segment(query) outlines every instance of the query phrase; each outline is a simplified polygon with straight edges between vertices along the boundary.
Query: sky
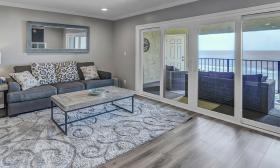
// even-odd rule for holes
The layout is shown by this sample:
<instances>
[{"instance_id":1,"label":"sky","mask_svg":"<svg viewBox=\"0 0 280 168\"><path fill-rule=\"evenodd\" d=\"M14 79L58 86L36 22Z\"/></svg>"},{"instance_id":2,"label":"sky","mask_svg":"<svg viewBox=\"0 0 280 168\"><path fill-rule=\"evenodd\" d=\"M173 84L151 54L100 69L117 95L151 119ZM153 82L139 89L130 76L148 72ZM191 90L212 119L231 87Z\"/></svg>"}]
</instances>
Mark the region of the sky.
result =
<instances>
[{"instance_id":1,"label":"sky","mask_svg":"<svg viewBox=\"0 0 280 168\"><path fill-rule=\"evenodd\" d=\"M267 31L244 32L243 34L243 46L245 51L280 51L280 30L269 30ZM225 51L234 50L234 33L225 33L221 34L199 35L199 50L202 51L215 51L220 50Z\"/></svg>"}]
</instances>

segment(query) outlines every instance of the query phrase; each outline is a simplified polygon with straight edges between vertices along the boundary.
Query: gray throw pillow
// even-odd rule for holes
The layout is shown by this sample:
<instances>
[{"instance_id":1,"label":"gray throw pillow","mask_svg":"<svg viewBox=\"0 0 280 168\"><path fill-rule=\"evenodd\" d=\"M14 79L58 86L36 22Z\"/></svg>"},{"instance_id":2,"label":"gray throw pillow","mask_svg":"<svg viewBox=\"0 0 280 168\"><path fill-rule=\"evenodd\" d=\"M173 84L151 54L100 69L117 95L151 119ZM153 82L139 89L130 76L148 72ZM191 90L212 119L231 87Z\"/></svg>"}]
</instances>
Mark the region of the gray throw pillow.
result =
<instances>
[{"instance_id":1,"label":"gray throw pillow","mask_svg":"<svg viewBox=\"0 0 280 168\"><path fill-rule=\"evenodd\" d=\"M80 80L77 68L77 63L73 61L69 61L71 62L67 62L57 63L56 66L56 75L58 82L64 83L62 82L68 82Z\"/></svg>"},{"instance_id":2,"label":"gray throw pillow","mask_svg":"<svg viewBox=\"0 0 280 168\"><path fill-rule=\"evenodd\" d=\"M32 63L31 67L32 73L37 80L38 80L41 85L52 84L57 83L57 81L55 69L55 64L51 63Z\"/></svg>"},{"instance_id":3,"label":"gray throw pillow","mask_svg":"<svg viewBox=\"0 0 280 168\"><path fill-rule=\"evenodd\" d=\"M13 73L9 74L15 81L19 83L22 89L22 90L26 90L37 86L40 86L40 84L38 80L28 71L24 71L24 72L17 73Z\"/></svg>"}]
</instances>

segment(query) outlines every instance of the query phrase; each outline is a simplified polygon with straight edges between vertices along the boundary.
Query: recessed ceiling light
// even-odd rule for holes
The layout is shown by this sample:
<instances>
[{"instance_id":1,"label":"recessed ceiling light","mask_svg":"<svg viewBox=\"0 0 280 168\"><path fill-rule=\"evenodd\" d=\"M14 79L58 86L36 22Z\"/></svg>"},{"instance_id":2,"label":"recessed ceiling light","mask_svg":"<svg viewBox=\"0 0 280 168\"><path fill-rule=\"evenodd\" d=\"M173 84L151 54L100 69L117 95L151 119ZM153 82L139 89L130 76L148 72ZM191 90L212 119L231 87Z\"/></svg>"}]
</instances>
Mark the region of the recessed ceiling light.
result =
<instances>
[{"instance_id":1,"label":"recessed ceiling light","mask_svg":"<svg viewBox=\"0 0 280 168\"><path fill-rule=\"evenodd\" d=\"M271 25L271 23L267 23L264 25L269 26Z\"/></svg>"},{"instance_id":2,"label":"recessed ceiling light","mask_svg":"<svg viewBox=\"0 0 280 168\"><path fill-rule=\"evenodd\" d=\"M107 8L103 8L102 7L101 11L105 12L109 10Z\"/></svg>"}]
</instances>

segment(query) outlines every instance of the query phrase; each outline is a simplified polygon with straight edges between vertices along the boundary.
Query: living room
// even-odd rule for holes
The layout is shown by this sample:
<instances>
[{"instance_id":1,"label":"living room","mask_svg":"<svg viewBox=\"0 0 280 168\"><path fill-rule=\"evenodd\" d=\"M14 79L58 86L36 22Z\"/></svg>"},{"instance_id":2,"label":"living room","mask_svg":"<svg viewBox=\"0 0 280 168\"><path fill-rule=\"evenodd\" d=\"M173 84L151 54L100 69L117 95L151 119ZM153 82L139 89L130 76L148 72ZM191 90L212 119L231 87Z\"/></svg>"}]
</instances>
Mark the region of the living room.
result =
<instances>
[{"instance_id":1,"label":"living room","mask_svg":"<svg viewBox=\"0 0 280 168\"><path fill-rule=\"evenodd\" d=\"M0 6L0 90L1 94L0 117L0 167L161 167L270 167L280 167L279 157L280 151L280 47L280 5L279 0L167 0L133 1L125 0L107 1L83 0L79 1L45 0L38 1L2 0Z\"/></svg>"}]
</instances>

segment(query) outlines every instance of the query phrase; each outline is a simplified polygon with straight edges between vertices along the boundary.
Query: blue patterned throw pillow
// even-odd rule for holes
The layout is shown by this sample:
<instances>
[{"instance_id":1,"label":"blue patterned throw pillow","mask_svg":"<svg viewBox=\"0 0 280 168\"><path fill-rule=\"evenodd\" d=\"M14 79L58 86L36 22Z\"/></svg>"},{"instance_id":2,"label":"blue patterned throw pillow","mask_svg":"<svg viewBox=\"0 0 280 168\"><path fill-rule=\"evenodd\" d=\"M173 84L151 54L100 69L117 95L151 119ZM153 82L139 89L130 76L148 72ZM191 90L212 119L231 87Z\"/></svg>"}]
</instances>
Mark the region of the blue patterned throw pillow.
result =
<instances>
[{"instance_id":1,"label":"blue patterned throw pillow","mask_svg":"<svg viewBox=\"0 0 280 168\"><path fill-rule=\"evenodd\" d=\"M32 73L37 80L38 80L41 85L52 84L57 83L56 73L55 68L55 64L51 63L32 63L31 67Z\"/></svg>"},{"instance_id":2,"label":"blue patterned throw pillow","mask_svg":"<svg viewBox=\"0 0 280 168\"><path fill-rule=\"evenodd\" d=\"M77 64L75 61L68 61L70 62L65 62L57 63L56 66L56 75L58 82L64 83L62 82L68 82L80 80L79 77L78 73Z\"/></svg>"}]
</instances>

